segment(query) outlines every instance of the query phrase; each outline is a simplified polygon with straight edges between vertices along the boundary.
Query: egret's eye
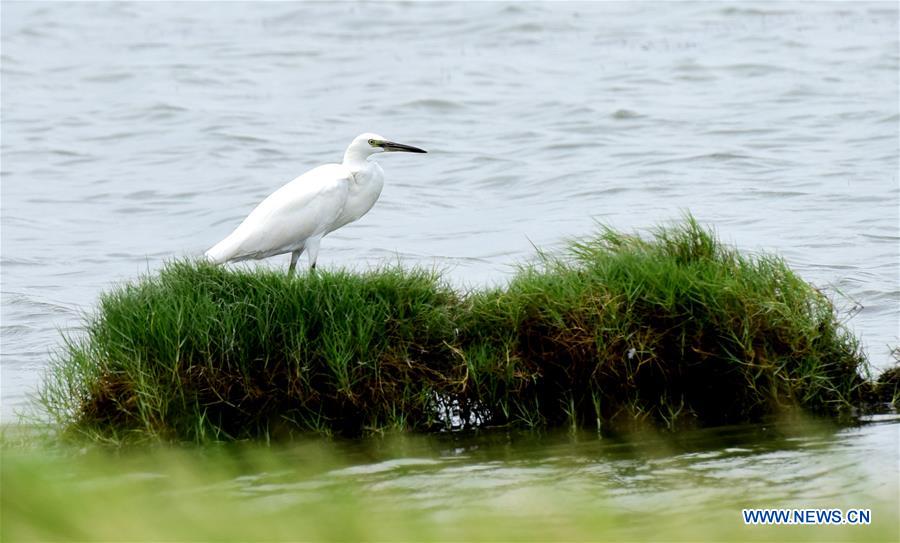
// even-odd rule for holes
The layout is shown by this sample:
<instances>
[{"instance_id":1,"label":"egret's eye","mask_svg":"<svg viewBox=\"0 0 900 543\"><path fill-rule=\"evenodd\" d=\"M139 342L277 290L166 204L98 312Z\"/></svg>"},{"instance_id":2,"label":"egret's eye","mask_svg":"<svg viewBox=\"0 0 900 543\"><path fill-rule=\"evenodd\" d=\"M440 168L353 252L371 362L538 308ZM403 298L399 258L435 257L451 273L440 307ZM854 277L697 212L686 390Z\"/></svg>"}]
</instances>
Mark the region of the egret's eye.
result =
<instances>
[{"instance_id":1,"label":"egret's eye","mask_svg":"<svg viewBox=\"0 0 900 543\"><path fill-rule=\"evenodd\" d=\"M369 145L374 147L378 145L376 145L376 140L374 139L369 139L368 141Z\"/></svg>"}]
</instances>

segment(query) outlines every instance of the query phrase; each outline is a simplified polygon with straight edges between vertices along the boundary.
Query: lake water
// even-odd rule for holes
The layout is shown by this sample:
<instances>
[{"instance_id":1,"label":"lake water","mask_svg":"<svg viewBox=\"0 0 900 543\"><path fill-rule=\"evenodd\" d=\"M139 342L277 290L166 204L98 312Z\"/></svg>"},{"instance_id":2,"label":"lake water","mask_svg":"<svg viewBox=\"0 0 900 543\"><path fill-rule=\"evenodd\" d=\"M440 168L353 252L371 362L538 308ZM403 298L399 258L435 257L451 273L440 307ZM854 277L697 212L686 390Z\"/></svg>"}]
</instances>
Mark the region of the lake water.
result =
<instances>
[{"instance_id":1,"label":"lake water","mask_svg":"<svg viewBox=\"0 0 900 543\"><path fill-rule=\"evenodd\" d=\"M500 284L539 247L555 249L568 238L593 232L597 220L628 231L678 219L687 210L743 250L781 253L804 278L834 294L878 370L892 364L891 349L900 345L900 185L898 181L898 9L896 3L698 4L253 3L3 3L2 21L2 416L6 422L23 409L63 331L75 328L101 291L155 269L168 259L199 254L227 234L265 195L314 165L340 159L347 144L359 132L372 131L429 150L430 154L381 156L388 181L380 200L366 217L324 239L319 265L365 267L388 261L440 266L456 285ZM286 269L286 256L265 263Z\"/></svg>"},{"instance_id":2,"label":"lake water","mask_svg":"<svg viewBox=\"0 0 900 543\"><path fill-rule=\"evenodd\" d=\"M660 435L632 435L627 438L603 438L591 433L505 433L384 436L352 441L299 440L281 448L242 444L217 447L165 449L157 447L117 450L34 450L3 447L2 533L5 540L300 541L639 541L897 541L900 536L896 417L887 415L856 427L839 428L806 422L724 427ZM849 509L870 509L870 526L744 526L742 509L755 507Z\"/></svg>"}]
</instances>

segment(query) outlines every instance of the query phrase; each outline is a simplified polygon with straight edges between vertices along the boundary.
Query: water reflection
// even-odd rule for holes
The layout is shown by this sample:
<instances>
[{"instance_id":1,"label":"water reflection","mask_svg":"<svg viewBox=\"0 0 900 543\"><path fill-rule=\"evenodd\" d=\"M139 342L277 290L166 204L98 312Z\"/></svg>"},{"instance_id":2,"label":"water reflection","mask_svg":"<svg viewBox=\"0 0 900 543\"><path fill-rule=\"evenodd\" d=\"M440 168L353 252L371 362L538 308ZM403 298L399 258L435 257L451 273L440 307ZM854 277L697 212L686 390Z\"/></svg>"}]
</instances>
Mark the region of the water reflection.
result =
<instances>
[{"instance_id":1,"label":"water reflection","mask_svg":"<svg viewBox=\"0 0 900 543\"><path fill-rule=\"evenodd\" d=\"M263 507L293 507L310 499L311 491L346 488L351 483L364 493L386 495L408 509L437 510L506 503L520 493L531 495L565 493L567 507L589 509L600 504L622 510L654 508L662 504L672 513L697 511L713 503L738 509L754 504L814 507L863 507L874 501L895 499L898 488L898 416L888 415L869 419L855 427L839 427L823 421L800 421L715 428L671 434L650 433L605 439L590 433L566 433L550 434L490 432L480 435L401 436L328 444L330 458L342 465L299 476L293 469L247 475L226 482L226 488ZM306 447L281 450L279 465L314 466L322 451Z\"/></svg>"}]
</instances>

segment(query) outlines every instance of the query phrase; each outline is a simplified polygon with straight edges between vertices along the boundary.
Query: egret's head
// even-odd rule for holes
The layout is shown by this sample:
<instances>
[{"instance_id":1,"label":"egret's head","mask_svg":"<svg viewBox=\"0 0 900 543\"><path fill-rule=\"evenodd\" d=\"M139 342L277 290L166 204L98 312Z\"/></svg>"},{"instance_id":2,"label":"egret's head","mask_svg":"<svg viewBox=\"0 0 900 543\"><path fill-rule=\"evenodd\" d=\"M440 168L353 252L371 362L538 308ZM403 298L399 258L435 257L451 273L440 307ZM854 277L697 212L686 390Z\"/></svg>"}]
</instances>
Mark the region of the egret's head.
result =
<instances>
[{"instance_id":1,"label":"egret's head","mask_svg":"<svg viewBox=\"0 0 900 543\"><path fill-rule=\"evenodd\" d=\"M402 152L427 153L423 149L394 142L388 140L382 136L372 133L365 133L356 137L348 148L347 153L357 157L362 157L364 158L376 153L387 152Z\"/></svg>"}]
</instances>

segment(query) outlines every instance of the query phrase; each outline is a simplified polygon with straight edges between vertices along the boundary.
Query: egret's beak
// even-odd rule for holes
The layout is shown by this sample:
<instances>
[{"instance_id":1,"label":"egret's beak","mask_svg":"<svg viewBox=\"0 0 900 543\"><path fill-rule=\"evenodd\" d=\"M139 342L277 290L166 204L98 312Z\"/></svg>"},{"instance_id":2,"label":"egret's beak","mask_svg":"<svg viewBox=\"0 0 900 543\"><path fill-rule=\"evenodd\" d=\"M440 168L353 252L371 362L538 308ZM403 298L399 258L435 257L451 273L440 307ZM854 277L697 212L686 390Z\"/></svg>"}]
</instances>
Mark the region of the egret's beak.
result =
<instances>
[{"instance_id":1,"label":"egret's beak","mask_svg":"<svg viewBox=\"0 0 900 543\"><path fill-rule=\"evenodd\" d=\"M382 141L381 146L385 151L390 152L400 152L427 153L425 150L415 147L398 143L387 141Z\"/></svg>"}]
</instances>

